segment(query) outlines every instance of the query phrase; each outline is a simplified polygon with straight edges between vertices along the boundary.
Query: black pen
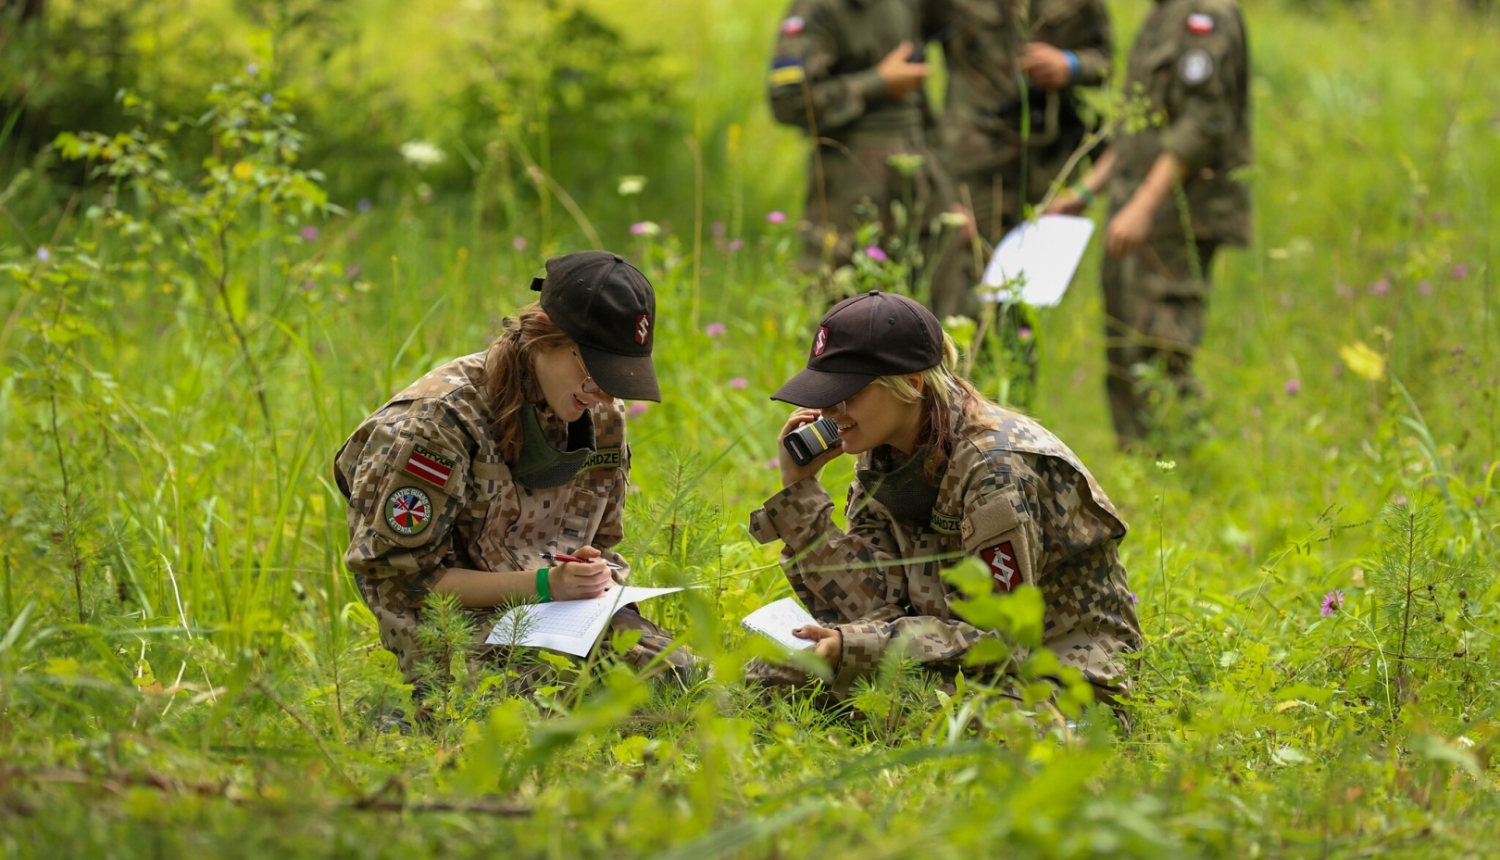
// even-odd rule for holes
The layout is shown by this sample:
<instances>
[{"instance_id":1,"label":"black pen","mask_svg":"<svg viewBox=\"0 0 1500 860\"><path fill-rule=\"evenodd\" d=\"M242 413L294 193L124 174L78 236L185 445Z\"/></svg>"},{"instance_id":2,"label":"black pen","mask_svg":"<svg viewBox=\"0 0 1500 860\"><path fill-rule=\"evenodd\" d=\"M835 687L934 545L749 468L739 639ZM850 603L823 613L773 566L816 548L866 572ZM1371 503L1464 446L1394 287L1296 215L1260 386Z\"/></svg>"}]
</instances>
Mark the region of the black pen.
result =
<instances>
[{"instance_id":1,"label":"black pen","mask_svg":"<svg viewBox=\"0 0 1500 860\"><path fill-rule=\"evenodd\" d=\"M564 554L559 554L548 552L541 552L537 554L544 560L555 563L580 563L587 564L592 562L575 556ZM604 561L608 568L612 570L619 570L624 569L624 566L616 563Z\"/></svg>"}]
</instances>

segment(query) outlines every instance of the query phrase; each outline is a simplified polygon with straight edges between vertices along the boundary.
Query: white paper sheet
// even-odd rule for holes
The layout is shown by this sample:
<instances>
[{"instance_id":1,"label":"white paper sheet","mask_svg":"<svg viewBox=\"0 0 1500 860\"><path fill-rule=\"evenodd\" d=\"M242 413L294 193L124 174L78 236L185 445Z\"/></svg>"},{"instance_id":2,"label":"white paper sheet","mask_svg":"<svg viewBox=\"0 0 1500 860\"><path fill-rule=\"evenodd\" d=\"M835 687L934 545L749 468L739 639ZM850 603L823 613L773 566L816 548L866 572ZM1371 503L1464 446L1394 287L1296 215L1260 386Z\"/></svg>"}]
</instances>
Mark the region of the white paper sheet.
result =
<instances>
[{"instance_id":1,"label":"white paper sheet","mask_svg":"<svg viewBox=\"0 0 1500 860\"><path fill-rule=\"evenodd\" d=\"M487 644L544 647L584 657L592 648L611 618L620 608L655 597L683 590L679 587L654 588L614 586L601 597L585 600L560 601L514 607L498 620L486 640Z\"/></svg>"},{"instance_id":2,"label":"white paper sheet","mask_svg":"<svg viewBox=\"0 0 1500 860\"><path fill-rule=\"evenodd\" d=\"M1021 299L1032 306L1054 306L1061 301L1088 245L1095 225L1090 219L1070 216L1043 216L1037 221L1023 223L1008 233L1001 241L986 268L982 281L984 286L1001 287L1008 281L1024 276ZM1000 291L980 291L981 301L998 301L1001 297Z\"/></svg>"},{"instance_id":3,"label":"white paper sheet","mask_svg":"<svg viewBox=\"0 0 1500 860\"><path fill-rule=\"evenodd\" d=\"M813 648L816 640L800 639L792 635L792 630L807 625L814 625L818 623L802 606L796 599L788 597L771 603L754 611L742 621L742 625L751 630L766 636L794 650L803 650Z\"/></svg>"}]
</instances>

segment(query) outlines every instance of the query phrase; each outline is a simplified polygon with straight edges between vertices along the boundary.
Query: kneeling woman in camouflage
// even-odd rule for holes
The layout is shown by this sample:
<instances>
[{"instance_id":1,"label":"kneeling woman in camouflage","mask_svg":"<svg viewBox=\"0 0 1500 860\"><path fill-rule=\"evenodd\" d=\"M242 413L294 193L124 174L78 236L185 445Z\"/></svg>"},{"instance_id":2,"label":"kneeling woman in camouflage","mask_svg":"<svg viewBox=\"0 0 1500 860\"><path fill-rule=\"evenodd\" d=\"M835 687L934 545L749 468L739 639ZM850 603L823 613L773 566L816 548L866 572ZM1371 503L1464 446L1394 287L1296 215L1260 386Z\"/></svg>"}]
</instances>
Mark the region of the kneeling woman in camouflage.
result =
<instances>
[{"instance_id":1,"label":"kneeling woman in camouflage","mask_svg":"<svg viewBox=\"0 0 1500 860\"><path fill-rule=\"evenodd\" d=\"M953 372L957 351L931 312L903 296L874 292L843 301L825 315L814 338L807 366L772 397L799 406L782 429L781 437L824 415L836 423L842 445L801 467L780 444L783 489L750 517L752 532L762 542L783 541L782 563L792 587L819 623L796 630L833 669L832 693L842 697L856 679L874 673L886 648L897 647L928 668L950 676L961 667L967 651L987 633L955 617L949 607L953 593L939 571L963 555L979 557L990 569L995 590L1006 593L1025 583L1039 587L1046 604L1044 642L1064 663L1081 669L1103 701L1112 701L1128 688L1122 652L1138 649L1142 640L1117 549L1127 527L1087 469L1063 443L1034 420L991 404ZM857 479L849 491L847 532L833 525L831 496L815 478L822 466L842 452L858 456ZM759 680L796 683L795 672L762 667Z\"/></svg>"},{"instance_id":2,"label":"kneeling woman in camouflage","mask_svg":"<svg viewBox=\"0 0 1500 860\"><path fill-rule=\"evenodd\" d=\"M481 642L493 607L525 600L566 600L597 597L628 573L627 562L611 549L620 541L629 463L622 398L660 401L651 357L655 319L654 291L644 275L620 257L602 252L582 252L548 260L545 278L532 282L541 299L505 320L503 333L483 352L460 358L423 376L364 421L336 455L337 481L349 502L350 545L344 559L378 622L382 643L396 654L408 681L414 681L419 657L415 634L427 596L434 591L451 592L478 617ZM641 667L666 650L671 638L632 609L617 613L613 627L643 631L627 659ZM549 565L545 554L567 554L581 560ZM668 660L687 660L687 654L673 653Z\"/></svg>"}]
</instances>

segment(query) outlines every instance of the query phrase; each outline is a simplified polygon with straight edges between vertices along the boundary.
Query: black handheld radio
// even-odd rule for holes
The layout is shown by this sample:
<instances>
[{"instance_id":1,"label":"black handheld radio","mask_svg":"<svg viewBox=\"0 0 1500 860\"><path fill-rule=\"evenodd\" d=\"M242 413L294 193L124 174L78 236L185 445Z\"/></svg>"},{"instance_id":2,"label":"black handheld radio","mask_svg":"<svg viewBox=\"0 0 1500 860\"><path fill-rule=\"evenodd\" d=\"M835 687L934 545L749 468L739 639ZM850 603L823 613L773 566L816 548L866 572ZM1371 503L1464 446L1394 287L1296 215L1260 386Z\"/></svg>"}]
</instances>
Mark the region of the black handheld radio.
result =
<instances>
[{"instance_id":1,"label":"black handheld radio","mask_svg":"<svg viewBox=\"0 0 1500 860\"><path fill-rule=\"evenodd\" d=\"M831 449L842 444L835 422L831 418L823 417L815 421L804 425L787 435L783 441L786 448L798 465L804 466Z\"/></svg>"}]
</instances>

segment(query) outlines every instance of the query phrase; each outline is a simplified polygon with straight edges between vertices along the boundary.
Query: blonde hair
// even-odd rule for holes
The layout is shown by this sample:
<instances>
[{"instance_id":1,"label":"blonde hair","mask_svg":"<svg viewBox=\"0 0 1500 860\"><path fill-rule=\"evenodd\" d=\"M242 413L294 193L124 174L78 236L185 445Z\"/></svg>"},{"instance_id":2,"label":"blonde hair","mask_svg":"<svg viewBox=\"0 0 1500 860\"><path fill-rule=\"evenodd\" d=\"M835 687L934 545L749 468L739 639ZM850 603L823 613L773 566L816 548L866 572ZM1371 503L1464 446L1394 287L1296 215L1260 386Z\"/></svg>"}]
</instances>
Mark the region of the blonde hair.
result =
<instances>
[{"instance_id":1,"label":"blonde hair","mask_svg":"<svg viewBox=\"0 0 1500 860\"><path fill-rule=\"evenodd\" d=\"M959 429L954 422L954 404L958 405L959 418L962 423L969 424L978 419L984 399L972 385L956 373L959 356L957 345L949 334L943 332L943 359L939 364L920 372L920 386L912 382L913 373L878 377L874 382L886 388L899 400L906 403L921 403L921 418L923 425L916 440L919 447L933 446L945 454L950 452Z\"/></svg>"},{"instance_id":2,"label":"blonde hair","mask_svg":"<svg viewBox=\"0 0 1500 860\"><path fill-rule=\"evenodd\" d=\"M524 307L502 322L503 330L486 351L482 375L476 384L489 403L488 419L501 459L513 466L519 459L523 441L520 411L525 404L543 396L535 379L535 359L538 354L560 348L571 348L574 342L546 316L537 302Z\"/></svg>"}]
</instances>

